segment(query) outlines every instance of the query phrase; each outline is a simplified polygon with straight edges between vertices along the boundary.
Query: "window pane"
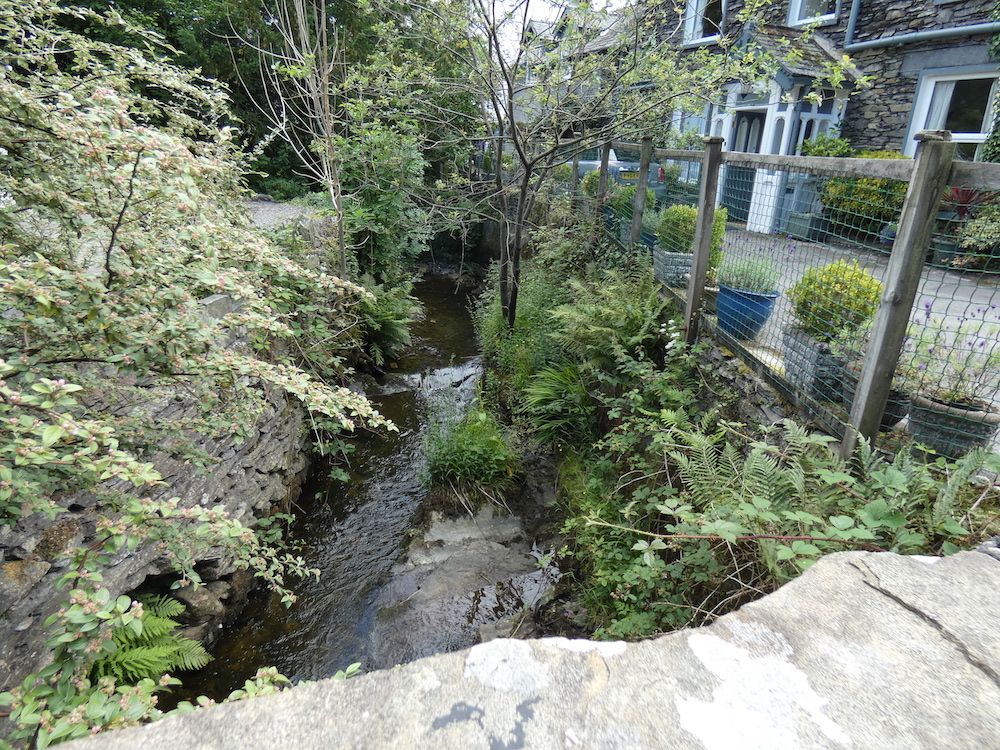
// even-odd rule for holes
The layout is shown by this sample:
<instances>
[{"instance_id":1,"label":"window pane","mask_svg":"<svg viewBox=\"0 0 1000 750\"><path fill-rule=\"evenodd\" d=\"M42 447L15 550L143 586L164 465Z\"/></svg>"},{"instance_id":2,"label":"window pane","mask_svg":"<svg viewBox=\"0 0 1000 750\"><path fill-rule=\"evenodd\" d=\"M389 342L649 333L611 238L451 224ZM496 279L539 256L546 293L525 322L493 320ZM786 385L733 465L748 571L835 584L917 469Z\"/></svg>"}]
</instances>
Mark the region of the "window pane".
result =
<instances>
[{"instance_id":1,"label":"window pane","mask_svg":"<svg viewBox=\"0 0 1000 750\"><path fill-rule=\"evenodd\" d=\"M702 37L717 35L719 33L722 25L723 15L723 0L707 0L705 6L702 24Z\"/></svg>"},{"instance_id":2,"label":"window pane","mask_svg":"<svg viewBox=\"0 0 1000 750\"><path fill-rule=\"evenodd\" d=\"M991 99L991 92L994 82L992 78L975 79L955 81L952 95L944 125L945 129L960 133L973 133L986 132L988 125L985 120Z\"/></svg>"},{"instance_id":3,"label":"window pane","mask_svg":"<svg viewBox=\"0 0 1000 750\"><path fill-rule=\"evenodd\" d=\"M799 20L833 14L836 9L836 0L800 0L799 11Z\"/></svg>"}]
</instances>

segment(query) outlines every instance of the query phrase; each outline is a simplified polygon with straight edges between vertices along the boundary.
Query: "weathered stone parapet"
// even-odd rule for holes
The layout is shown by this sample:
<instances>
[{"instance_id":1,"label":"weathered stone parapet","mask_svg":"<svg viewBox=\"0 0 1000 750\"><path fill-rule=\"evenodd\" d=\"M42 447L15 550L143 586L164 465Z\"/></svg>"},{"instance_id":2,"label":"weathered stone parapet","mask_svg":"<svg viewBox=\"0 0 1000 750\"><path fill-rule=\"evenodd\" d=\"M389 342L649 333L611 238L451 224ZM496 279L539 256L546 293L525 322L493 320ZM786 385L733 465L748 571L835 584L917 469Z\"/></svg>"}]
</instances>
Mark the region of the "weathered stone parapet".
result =
<instances>
[{"instance_id":1,"label":"weathered stone parapet","mask_svg":"<svg viewBox=\"0 0 1000 750\"><path fill-rule=\"evenodd\" d=\"M994 747L1000 722L1000 631L994 616L1000 606L1000 561L973 551L946 558L904 557L883 553L852 552L829 555L775 593L719 619L713 625L634 644L546 639L538 641L494 640L461 652L421 659L404 667L338 682L322 681L264 698L218 706L146 726L67 744L67 750L171 750L381 748L672 748L693 750L855 748L914 750Z\"/></svg>"}]
</instances>

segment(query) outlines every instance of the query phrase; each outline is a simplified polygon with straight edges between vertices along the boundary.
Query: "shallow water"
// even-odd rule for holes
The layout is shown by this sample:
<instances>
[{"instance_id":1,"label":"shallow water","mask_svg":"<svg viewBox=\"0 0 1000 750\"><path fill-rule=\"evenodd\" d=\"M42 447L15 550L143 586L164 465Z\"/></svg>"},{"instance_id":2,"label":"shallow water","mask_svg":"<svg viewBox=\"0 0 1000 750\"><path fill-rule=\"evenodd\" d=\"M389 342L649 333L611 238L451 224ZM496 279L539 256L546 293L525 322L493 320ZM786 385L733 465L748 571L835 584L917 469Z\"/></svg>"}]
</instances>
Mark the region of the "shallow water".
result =
<instances>
[{"instance_id":1,"label":"shallow water","mask_svg":"<svg viewBox=\"0 0 1000 750\"><path fill-rule=\"evenodd\" d=\"M206 695L220 701L263 666L274 666L294 681L326 678L355 662L372 667L365 648L375 617L374 603L426 493L421 480L424 435L429 403L445 398L465 405L473 395L479 372L475 341L465 295L456 291L453 281L433 277L418 284L413 291L424 305L426 317L412 327L413 347L368 395L377 408L400 428L398 434L360 436L347 468L351 482L327 481L322 463L316 466L299 502L298 521L295 532L308 566L320 569L320 579L311 578L292 587L299 600L286 610L278 597L262 591L253 594L238 621L225 632L213 652L215 659L205 669L184 676L184 697Z\"/></svg>"}]
</instances>

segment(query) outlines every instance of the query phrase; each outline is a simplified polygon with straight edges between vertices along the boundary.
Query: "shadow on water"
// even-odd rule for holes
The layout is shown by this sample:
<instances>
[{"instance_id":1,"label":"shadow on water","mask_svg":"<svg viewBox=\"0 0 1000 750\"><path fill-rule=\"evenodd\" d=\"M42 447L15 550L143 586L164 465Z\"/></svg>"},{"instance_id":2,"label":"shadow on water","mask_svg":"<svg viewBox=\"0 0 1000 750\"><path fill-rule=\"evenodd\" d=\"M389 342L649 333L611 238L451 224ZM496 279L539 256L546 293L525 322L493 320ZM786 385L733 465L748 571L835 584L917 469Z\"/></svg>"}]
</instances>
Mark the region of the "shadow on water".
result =
<instances>
[{"instance_id":1,"label":"shadow on water","mask_svg":"<svg viewBox=\"0 0 1000 750\"><path fill-rule=\"evenodd\" d=\"M413 289L425 308L425 318L412 326L413 347L368 395L377 408L399 426L399 433L384 436L366 435L359 438L347 469L352 479L347 483L326 480L328 467L317 463L300 499L295 535L309 566L320 569L320 579L311 578L293 587L299 600L286 610L276 595L255 591L236 623L225 632L213 652L215 659L205 669L184 676L183 699L203 694L220 701L263 666L273 666L294 681L325 678L355 662L367 663L365 645L372 618L369 610L395 559L422 499L423 435L428 401L445 392L463 399L472 396L480 367L466 297L447 279L427 278Z\"/></svg>"}]
</instances>

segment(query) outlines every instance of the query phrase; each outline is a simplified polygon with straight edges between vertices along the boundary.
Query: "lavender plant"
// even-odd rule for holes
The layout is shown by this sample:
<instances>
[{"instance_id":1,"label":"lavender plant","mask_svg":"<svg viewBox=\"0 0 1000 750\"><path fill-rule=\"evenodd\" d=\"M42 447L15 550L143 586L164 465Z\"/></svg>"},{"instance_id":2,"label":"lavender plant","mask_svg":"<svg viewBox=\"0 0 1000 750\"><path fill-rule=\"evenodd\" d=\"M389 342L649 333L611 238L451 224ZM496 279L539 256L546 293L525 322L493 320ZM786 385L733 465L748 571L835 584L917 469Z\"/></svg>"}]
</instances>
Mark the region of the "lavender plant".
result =
<instances>
[{"instance_id":1,"label":"lavender plant","mask_svg":"<svg viewBox=\"0 0 1000 750\"><path fill-rule=\"evenodd\" d=\"M995 399L1000 383L1000 319L995 305L988 308L981 307L966 317L958 318L935 314L932 309L932 303L927 302L912 323L898 369L910 389L941 402L970 407L993 410L988 404Z\"/></svg>"}]
</instances>

